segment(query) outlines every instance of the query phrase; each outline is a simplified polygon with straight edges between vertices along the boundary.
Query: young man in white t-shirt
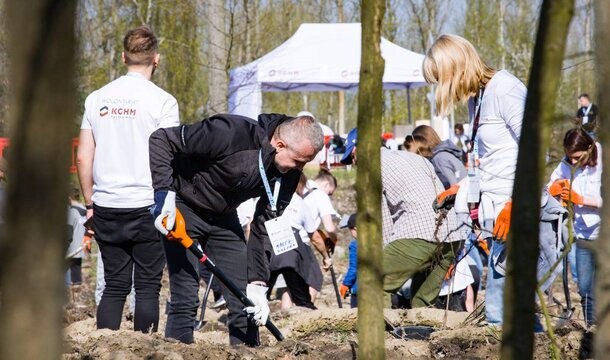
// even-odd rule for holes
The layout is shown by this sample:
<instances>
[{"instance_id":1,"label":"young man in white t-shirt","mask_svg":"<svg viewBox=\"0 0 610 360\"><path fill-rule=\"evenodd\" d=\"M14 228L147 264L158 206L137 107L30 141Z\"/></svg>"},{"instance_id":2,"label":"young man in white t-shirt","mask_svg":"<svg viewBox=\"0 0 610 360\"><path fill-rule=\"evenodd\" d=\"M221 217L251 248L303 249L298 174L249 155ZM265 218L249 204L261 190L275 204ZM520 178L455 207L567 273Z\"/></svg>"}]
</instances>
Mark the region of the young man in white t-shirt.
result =
<instances>
[{"instance_id":1,"label":"young man in white t-shirt","mask_svg":"<svg viewBox=\"0 0 610 360\"><path fill-rule=\"evenodd\" d=\"M131 30L125 36L122 57L128 69L128 73L90 94L86 99L78 152L78 172L87 210L87 217L93 217L93 227L103 260L106 285L97 312L97 327L118 330L120 326L124 302L132 287L132 278L136 292L136 302L134 318L134 330L144 332L157 331L159 316L159 295L162 273L165 261L161 242L150 216L149 209L154 203L154 197L149 162L148 142L150 134L158 128L179 126L178 104L175 98L149 81L159 63L158 42L150 28L142 26Z\"/></svg>"}]
</instances>

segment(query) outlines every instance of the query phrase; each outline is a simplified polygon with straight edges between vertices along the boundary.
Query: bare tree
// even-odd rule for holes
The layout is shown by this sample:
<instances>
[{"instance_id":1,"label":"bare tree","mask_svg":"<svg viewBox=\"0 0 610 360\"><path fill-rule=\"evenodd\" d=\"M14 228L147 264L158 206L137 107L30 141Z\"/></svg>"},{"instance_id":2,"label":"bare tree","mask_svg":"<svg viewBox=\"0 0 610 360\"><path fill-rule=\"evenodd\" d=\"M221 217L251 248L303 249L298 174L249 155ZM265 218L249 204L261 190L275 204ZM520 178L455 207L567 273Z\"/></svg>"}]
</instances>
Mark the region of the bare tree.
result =
<instances>
[{"instance_id":1,"label":"bare tree","mask_svg":"<svg viewBox=\"0 0 610 360\"><path fill-rule=\"evenodd\" d=\"M545 0L541 8L539 29L537 35L520 140L517 166L513 193L512 232L508 242L507 275L505 285L505 306L501 358L506 359L525 359L532 358L533 352L535 304L535 294L537 283L536 270L539 250L537 241L539 233L539 225L540 197L544 171L545 153L549 143L550 129L554 114L568 29L573 14L574 0Z\"/></svg>"},{"instance_id":2,"label":"bare tree","mask_svg":"<svg viewBox=\"0 0 610 360\"><path fill-rule=\"evenodd\" d=\"M1 226L4 233L0 241L0 359L60 359L62 345L63 295L63 260L65 252L69 153L70 149L70 132L65 129L75 114L74 109L75 92L73 87L75 43L74 37L75 1L41 0L7 0L6 5L10 53L12 57L10 72L11 93L10 125L12 144L9 156L10 168L6 199L5 223Z\"/></svg>"},{"instance_id":3,"label":"bare tree","mask_svg":"<svg viewBox=\"0 0 610 360\"><path fill-rule=\"evenodd\" d=\"M359 284L358 325L359 357L363 359L381 359L385 358L384 335L382 273L381 204L381 177L379 137L383 112L383 101L382 80L385 64L381 54L380 44L383 18L385 13L385 0L363 0L361 5L362 23L360 83L358 97L358 125L359 129L358 150L358 165L356 186L358 202L358 280Z\"/></svg>"},{"instance_id":4,"label":"bare tree","mask_svg":"<svg viewBox=\"0 0 610 360\"><path fill-rule=\"evenodd\" d=\"M208 14L207 18L209 39L208 50L210 60L209 67L209 108L212 113L227 112L228 82L226 67L227 61L227 47L225 35L226 35L225 9L223 0L210 0L208 3Z\"/></svg>"},{"instance_id":5,"label":"bare tree","mask_svg":"<svg viewBox=\"0 0 610 360\"><path fill-rule=\"evenodd\" d=\"M594 342L594 348L595 358L601 359L610 354L610 264L607 260L610 256L610 207L606 204L602 208L602 223L601 232L595 247L597 261L595 295L596 316L598 327ZM598 131L599 138L604 142L602 159L610 159L610 147L606 144L610 136L610 129L606 121L610 113L610 54L608 50L610 43L610 2L603 0L595 0L595 7L595 39L598 92L599 92L599 109L601 116L599 120L601 124ZM610 182L607 175L610 171L610 167L607 160L602 162L603 170L607 177L602 177L602 194L610 194Z\"/></svg>"}]
</instances>

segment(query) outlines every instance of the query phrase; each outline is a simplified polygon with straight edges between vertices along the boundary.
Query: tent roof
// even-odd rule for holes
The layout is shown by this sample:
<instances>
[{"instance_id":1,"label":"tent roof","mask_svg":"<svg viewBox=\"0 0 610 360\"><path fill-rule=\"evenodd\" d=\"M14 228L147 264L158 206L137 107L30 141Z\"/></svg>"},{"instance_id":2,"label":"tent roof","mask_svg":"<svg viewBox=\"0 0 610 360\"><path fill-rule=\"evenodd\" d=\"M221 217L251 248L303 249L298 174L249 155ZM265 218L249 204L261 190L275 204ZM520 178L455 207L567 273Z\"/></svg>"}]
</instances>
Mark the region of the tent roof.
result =
<instances>
[{"instance_id":1,"label":"tent roof","mask_svg":"<svg viewBox=\"0 0 610 360\"><path fill-rule=\"evenodd\" d=\"M332 91L357 89L359 81L361 46L361 23L340 23L338 24L302 24L293 36L269 53L247 65L231 70L230 90L249 85L258 84L262 91ZM385 60L385 70L383 78L384 89L401 89L426 85L421 70L424 56L410 51L382 38L381 43L382 56Z\"/></svg>"}]
</instances>

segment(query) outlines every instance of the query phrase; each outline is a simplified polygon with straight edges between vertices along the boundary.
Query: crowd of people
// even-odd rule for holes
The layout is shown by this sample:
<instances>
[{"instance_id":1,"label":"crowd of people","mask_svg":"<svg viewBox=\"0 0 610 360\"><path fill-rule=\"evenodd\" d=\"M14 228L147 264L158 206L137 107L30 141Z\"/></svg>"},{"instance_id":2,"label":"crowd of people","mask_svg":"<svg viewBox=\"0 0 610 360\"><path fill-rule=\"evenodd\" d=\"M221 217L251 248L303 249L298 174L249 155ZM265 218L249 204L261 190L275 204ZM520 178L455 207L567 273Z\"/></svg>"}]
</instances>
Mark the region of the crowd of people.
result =
<instances>
[{"instance_id":1,"label":"crowd of people","mask_svg":"<svg viewBox=\"0 0 610 360\"><path fill-rule=\"evenodd\" d=\"M94 237L99 247L97 328L119 329L127 296L132 293L133 330L148 333L158 331L161 276L166 267L171 285L164 336L191 344L200 301L198 292L202 278L209 285L210 273L195 256L171 236L177 222L184 221L188 235L253 303L248 307L220 280L213 285L216 307L228 307L229 343L259 346L259 327L266 324L270 314L268 302L274 285L283 311L296 307L316 309L316 299L323 286L323 271L334 271L332 257L340 227L350 231L348 270L336 290L344 300L349 294L351 308L358 304L356 214L345 215L341 222L330 198L338 186L336 177L325 168L310 180L301 171L325 145L322 130L311 112L297 115L261 114L256 120L236 115L218 114L191 125L180 124L177 99L150 81L160 61L157 38L147 26L131 29L124 38L123 60L129 72L86 97L77 159L83 207L78 189L72 190L69 200L69 236L67 284L79 284L82 253L81 239ZM443 141L431 126L418 126L405 138L403 151L392 137L392 146L381 147L383 290L392 295L392 307L439 307L459 311L473 311L478 292L485 290L486 323L496 326L502 325L507 234L509 234L513 187L526 94L526 86L509 72L488 66L468 41L456 35L442 35L436 40L424 58L423 70L426 81L435 85L438 114L447 115L459 102L468 102L471 117L469 134L458 124L453 138ZM587 326L593 326L595 260L591 245L599 233L601 198L601 149L595 138L597 109L583 93L576 126L564 135L565 157L551 175L544 195L556 202L560 221L567 221L565 206L574 208L575 266ZM547 269L569 242L551 240L564 238L561 227L549 230L550 241L541 243L540 269ZM358 129L351 130L345 141L333 138L332 145L345 165L358 165Z\"/></svg>"}]
</instances>

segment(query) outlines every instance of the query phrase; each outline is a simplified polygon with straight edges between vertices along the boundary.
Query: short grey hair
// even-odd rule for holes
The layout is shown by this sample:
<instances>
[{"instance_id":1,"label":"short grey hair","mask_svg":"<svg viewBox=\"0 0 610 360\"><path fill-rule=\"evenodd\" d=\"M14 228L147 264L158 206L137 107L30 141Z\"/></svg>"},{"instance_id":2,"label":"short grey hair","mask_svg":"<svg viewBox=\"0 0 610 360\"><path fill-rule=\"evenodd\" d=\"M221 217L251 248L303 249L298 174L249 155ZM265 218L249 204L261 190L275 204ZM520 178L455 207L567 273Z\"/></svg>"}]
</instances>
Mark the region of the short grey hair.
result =
<instances>
[{"instance_id":1,"label":"short grey hair","mask_svg":"<svg viewBox=\"0 0 610 360\"><path fill-rule=\"evenodd\" d=\"M317 153L324 147L324 135L320 125L312 116L298 116L296 117L285 121L279 125L276 131L276 135L279 133L281 139L283 140L289 145L295 146L299 144L304 140L309 141Z\"/></svg>"}]
</instances>

